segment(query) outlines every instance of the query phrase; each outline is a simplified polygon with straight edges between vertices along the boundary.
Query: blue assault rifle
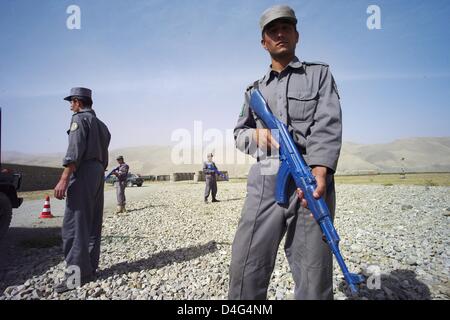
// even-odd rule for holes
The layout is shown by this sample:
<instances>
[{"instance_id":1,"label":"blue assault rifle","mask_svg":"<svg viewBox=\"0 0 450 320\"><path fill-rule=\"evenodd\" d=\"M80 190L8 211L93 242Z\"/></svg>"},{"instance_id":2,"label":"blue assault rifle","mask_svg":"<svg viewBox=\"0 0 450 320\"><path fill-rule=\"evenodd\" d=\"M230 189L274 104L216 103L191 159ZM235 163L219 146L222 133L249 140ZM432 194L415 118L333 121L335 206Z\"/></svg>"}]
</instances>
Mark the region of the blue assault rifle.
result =
<instances>
[{"instance_id":1,"label":"blue assault rifle","mask_svg":"<svg viewBox=\"0 0 450 320\"><path fill-rule=\"evenodd\" d=\"M296 186L302 190L308 203L308 207L311 211L315 219L319 224L328 244L336 259L343 273L345 279L353 294L358 293L357 284L364 281L364 277L358 274L350 273L339 250L339 243L340 239L332 222L329 210L323 198L317 199L313 198L313 193L317 186L316 180L312 174L310 169L297 149L295 144L285 124L273 115L259 90L255 89L251 95L250 102L250 107L263 122L266 127L271 130L278 130L280 149L280 156L281 164L278 173L276 185L276 201L280 204L285 204L289 201L286 189L290 176L294 179Z\"/></svg>"},{"instance_id":2,"label":"blue assault rifle","mask_svg":"<svg viewBox=\"0 0 450 320\"><path fill-rule=\"evenodd\" d=\"M105 181L116 171L121 167L119 166L117 167L110 172L105 176Z\"/></svg>"},{"instance_id":3,"label":"blue assault rifle","mask_svg":"<svg viewBox=\"0 0 450 320\"><path fill-rule=\"evenodd\" d=\"M226 181L228 181L228 177L217 169L214 165L211 164L207 164L207 169L215 171L215 173L219 175Z\"/></svg>"}]
</instances>

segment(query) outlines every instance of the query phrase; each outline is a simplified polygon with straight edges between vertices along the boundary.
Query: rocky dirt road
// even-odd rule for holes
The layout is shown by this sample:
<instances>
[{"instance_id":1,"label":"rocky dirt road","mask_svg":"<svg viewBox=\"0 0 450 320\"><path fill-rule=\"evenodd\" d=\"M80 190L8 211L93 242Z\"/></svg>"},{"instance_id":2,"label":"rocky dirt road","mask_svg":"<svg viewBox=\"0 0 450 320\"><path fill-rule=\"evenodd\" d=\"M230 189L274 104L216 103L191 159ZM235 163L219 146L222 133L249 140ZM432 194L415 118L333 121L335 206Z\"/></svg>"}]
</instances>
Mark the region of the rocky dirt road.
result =
<instances>
[{"instance_id":1,"label":"rocky dirt road","mask_svg":"<svg viewBox=\"0 0 450 320\"><path fill-rule=\"evenodd\" d=\"M245 198L245 182L219 182L219 198L223 202L205 205L202 201L203 183L180 182L147 184L142 188L127 189L129 208L128 214L116 215L112 213L114 202L113 190L107 191L99 279L74 291L60 295L53 293L52 286L63 274L64 266L60 244L60 217L50 221L40 221L36 218L42 207L41 200L31 225L19 217L1 245L0 300L7 299L227 299L228 271L232 242ZM450 299L449 276L450 265L449 252L450 187L337 185L337 213L335 224L342 240L341 248L351 270L366 273L373 285L382 284L378 289L369 289L363 284L359 299ZM284 253L280 248L268 293L269 299L292 299L294 285ZM334 279L335 299L348 299L339 268L335 263ZM62 216L62 209L57 204L52 213Z\"/></svg>"}]
</instances>

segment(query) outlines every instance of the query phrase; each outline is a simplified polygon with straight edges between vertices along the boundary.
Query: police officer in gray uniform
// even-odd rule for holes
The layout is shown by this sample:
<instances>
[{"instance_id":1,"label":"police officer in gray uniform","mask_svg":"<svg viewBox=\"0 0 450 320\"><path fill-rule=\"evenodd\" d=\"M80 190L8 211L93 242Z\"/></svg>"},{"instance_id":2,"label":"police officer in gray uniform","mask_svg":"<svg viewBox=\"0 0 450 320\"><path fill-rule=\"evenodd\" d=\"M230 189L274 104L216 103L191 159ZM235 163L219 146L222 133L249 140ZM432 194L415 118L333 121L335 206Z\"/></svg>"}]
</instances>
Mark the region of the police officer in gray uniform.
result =
<instances>
[{"instance_id":1,"label":"police officer in gray uniform","mask_svg":"<svg viewBox=\"0 0 450 320\"><path fill-rule=\"evenodd\" d=\"M119 156L115 159L119 162L119 166L116 171L111 173L117 177L117 181L115 182L117 199L117 209L116 213L123 213L127 211L125 207L126 203L125 190L127 182L127 178L129 170L129 166L124 162L123 156Z\"/></svg>"},{"instance_id":2,"label":"police officer in gray uniform","mask_svg":"<svg viewBox=\"0 0 450 320\"><path fill-rule=\"evenodd\" d=\"M212 153L208 153L207 158L207 162L206 160L203 164L203 172L205 176L205 181L206 183L204 197L204 202L207 203L210 192L212 195L212 202L220 202L220 201L216 199L217 191L217 181L216 172L213 168L217 169L218 171L217 167L213 161L212 162L213 155Z\"/></svg>"},{"instance_id":3,"label":"police officer in gray uniform","mask_svg":"<svg viewBox=\"0 0 450 320\"><path fill-rule=\"evenodd\" d=\"M236 145L238 149L257 158L258 162L252 166L248 175L247 196L232 247L232 260L230 266L230 278L229 299L266 299L269 282L275 263L277 251L281 240L285 236L285 251L295 283L295 299L333 299L332 269L332 254L322 237L321 229L307 208L307 204L300 189L296 189L295 184L291 180L289 190L289 203L283 207L275 201L276 175L279 165L279 161L274 172L266 173L277 158L278 142L249 108L249 98L255 87L259 88L274 115L286 124L299 150L312 170L318 184L314 194L315 198L324 197L333 217L335 206L334 174L341 148L341 111L338 92L328 65L320 62L313 63L300 61L294 53L299 37L296 27L297 21L294 11L290 7L277 5L266 10L260 20L262 35L261 45L270 53L272 63L267 73L245 91L245 102L234 131Z\"/></svg>"},{"instance_id":4,"label":"police officer in gray uniform","mask_svg":"<svg viewBox=\"0 0 450 320\"><path fill-rule=\"evenodd\" d=\"M63 99L71 102L71 109L74 113L71 120L70 128L67 132L69 139L69 145L63 161L64 171L54 191L55 197L60 200L65 198L67 193L65 212L62 229L63 249L68 271L65 280L55 287L56 292L61 293L75 288L77 284L82 285L93 280L99 263L101 234L104 200L104 172L108 163L108 148L111 136L107 126L97 118L92 106L91 89L77 87L71 89L70 95ZM73 277L79 275L78 283Z\"/></svg>"}]
</instances>

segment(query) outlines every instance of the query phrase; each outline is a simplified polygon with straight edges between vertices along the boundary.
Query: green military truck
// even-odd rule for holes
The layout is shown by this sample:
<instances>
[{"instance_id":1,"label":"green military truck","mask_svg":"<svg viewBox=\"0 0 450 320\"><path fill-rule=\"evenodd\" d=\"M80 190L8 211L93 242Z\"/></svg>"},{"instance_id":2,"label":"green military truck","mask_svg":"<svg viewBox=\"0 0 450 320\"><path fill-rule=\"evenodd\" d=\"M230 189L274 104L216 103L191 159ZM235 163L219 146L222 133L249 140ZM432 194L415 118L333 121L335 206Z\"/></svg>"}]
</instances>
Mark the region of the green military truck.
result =
<instances>
[{"instance_id":1,"label":"green military truck","mask_svg":"<svg viewBox=\"0 0 450 320\"><path fill-rule=\"evenodd\" d=\"M2 168L1 159L1 124L2 120L1 107L0 109L0 240L5 235L9 227L12 217L12 208L18 208L22 203L23 199L17 196L17 191L20 187L21 181L21 174L13 173L6 169Z\"/></svg>"}]
</instances>

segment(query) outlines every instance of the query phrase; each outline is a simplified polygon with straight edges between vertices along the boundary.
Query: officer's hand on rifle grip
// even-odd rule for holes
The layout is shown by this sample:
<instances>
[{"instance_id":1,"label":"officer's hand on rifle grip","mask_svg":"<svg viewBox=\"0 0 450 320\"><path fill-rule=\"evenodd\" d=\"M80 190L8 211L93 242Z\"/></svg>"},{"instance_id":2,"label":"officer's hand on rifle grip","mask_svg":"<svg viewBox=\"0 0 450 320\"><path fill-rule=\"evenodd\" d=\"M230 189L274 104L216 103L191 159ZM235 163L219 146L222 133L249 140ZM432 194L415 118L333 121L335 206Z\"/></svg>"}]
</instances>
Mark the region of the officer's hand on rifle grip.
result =
<instances>
[{"instance_id":1,"label":"officer's hand on rifle grip","mask_svg":"<svg viewBox=\"0 0 450 320\"><path fill-rule=\"evenodd\" d=\"M299 188L297 188L296 193L297 191L298 198L299 198L301 202L301 206L305 208L307 208L307 202L305 198L304 200L304 195L303 191Z\"/></svg>"},{"instance_id":2,"label":"officer's hand on rifle grip","mask_svg":"<svg viewBox=\"0 0 450 320\"><path fill-rule=\"evenodd\" d=\"M258 147L266 151L274 149L279 149L279 145L275 138L273 138L269 129L255 129L253 136L254 142L255 140L258 146Z\"/></svg>"},{"instance_id":3,"label":"officer's hand on rifle grip","mask_svg":"<svg viewBox=\"0 0 450 320\"><path fill-rule=\"evenodd\" d=\"M324 195L326 190L326 182L327 168L325 167L320 166L316 166L312 168L312 173L315 178L317 183L317 187L314 192L313 195L315 199L318 199ZM301 202L302 207L307 208L307 202L305 198L304 200L304 195L302 190L299 187L296 191Z\"/></svg>"}]
</instances>

